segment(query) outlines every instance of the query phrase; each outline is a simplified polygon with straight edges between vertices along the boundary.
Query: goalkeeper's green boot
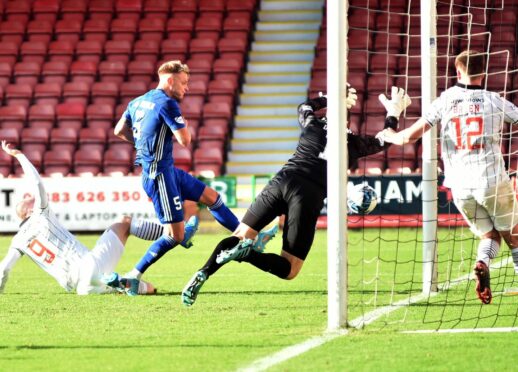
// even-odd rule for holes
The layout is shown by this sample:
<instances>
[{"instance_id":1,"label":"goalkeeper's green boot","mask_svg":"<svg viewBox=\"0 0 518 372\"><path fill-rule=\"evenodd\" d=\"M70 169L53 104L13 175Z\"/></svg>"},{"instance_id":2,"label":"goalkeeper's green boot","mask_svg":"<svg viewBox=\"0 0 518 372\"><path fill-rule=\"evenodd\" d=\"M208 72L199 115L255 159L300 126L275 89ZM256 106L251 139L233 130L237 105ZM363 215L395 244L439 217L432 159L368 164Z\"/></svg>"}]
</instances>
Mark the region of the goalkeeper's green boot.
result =
<instances>
[{"instance_id":1,"label":"goalkeeper's green boot","mask_svg":"<svg viewBox=\"0 0 518 372\"><path fill-rule=\"evenodd\" d=\"M207 280L207 276L204 271L197 271L194 275L184 288L182 291L182 303L186 306L192 306L196 300L198 294L205 281Z\"/></svg>"},{"instance_id":2,"label":"goalkeeper's green boot","mask_svg":"<svg viewBox=\"0 0 518 372\"><path fill-rule=\"evenodd\" d=\"M216 258L216 263L223 265L232 260L240 261L247 257L253 248L254 242L252 239L245 239L241 241L235 246L229 249L221 251Z\"/></svg>"},{"instance_id":3,"label":"goalkeeper's green boot","mask_svg":"<svg viewBox=\"0 0 518 372\"><path fill-rule=\"evenodd\" d=\"M268 230L261 231L256 238L253 245L253 249L256 251L261 253L264 252L266 244L272 239L276 236L275 235L278 231L278 226L276 223L273 227Z\"/></svg>"}]
</instances>

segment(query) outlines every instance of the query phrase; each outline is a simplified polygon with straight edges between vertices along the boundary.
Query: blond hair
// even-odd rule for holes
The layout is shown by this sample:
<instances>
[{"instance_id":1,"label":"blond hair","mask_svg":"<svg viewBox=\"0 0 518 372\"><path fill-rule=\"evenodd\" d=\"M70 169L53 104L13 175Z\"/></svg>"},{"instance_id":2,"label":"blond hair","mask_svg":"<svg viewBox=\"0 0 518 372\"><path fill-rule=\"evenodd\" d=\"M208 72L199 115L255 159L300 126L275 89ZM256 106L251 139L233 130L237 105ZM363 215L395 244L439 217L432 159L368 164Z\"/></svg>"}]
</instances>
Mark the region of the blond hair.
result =
<instances>
[{"instance_id":1,"label":"blond hair","mask_svg":"<svg viewBox=\"0 0 518 372\"><path fill-rule=\"evenodd\" d=\"M158 69L158 74L159 76L165 74L172 74L184 72L188 74L189 74L189 68L186 64L182 64L181 61L177 60L172 60L174 61L169 61L162 64Z\"/></svg>"},{"instance_id":2,"label":"blond hair","mask_svg":"<svg viewBox=\"0 0 518 372\"><path fill-rule=\"evenodd\" d=\"M469 77L479 76L485 72L485 57L484 53L480 53L476 51L472 50L467 50L462 52L456 57L455 62L455 68L461 68L466 72Z\"/></svg>"}]
</instances>

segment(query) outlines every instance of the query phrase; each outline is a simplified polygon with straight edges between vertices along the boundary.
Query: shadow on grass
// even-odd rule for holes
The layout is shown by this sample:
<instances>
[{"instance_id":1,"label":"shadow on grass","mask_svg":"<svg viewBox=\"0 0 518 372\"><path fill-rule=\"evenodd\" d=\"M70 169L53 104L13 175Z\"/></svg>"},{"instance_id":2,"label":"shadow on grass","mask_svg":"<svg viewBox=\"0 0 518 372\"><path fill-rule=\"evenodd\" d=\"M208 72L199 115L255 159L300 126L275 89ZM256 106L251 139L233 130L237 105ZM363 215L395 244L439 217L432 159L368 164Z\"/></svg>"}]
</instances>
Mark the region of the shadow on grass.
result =
<instances>
[{"instance_id":1,"label":"shadow on grass","mask_svg":"<svg viewBox=\"0 0 518 372\"><path fill-rule=\"evenodd\" d=\"M199 295L223 295L227 294L232 295L237 294L256 295L261 295L265 294L270 295L296 295L305 294L309 295L312 294L327 295L327 291L315 290L295 290L259 291L250 291L244 290L246 291L201 291ZM166 291L161 291L158 289L160 291L152 296L176 296L181 295L181 292L175 291L168 292Z\"/></svg>"},{"instance_id":2,"label":"shadow on grass","mask_svg":"<svg viewBox=\"0 0 518 372\"><path fill-rule=\"evenodd\" d=\"M288 346L290 344L272 344L270 343L266 345L252 343L248 344L208 344L200 343L198 344L194 343L192 344L152 345L119 345L121 344L113 345L28 345L0 346L0 349L23 350L58 350L90 349L108 350L129 349L159 349L182 348L202 348L204 347L219 348L239 347L244 348L262 348L266 349L284 347ZM4 359L1 356L0 359Z\"/></svg>"}]
</instances>

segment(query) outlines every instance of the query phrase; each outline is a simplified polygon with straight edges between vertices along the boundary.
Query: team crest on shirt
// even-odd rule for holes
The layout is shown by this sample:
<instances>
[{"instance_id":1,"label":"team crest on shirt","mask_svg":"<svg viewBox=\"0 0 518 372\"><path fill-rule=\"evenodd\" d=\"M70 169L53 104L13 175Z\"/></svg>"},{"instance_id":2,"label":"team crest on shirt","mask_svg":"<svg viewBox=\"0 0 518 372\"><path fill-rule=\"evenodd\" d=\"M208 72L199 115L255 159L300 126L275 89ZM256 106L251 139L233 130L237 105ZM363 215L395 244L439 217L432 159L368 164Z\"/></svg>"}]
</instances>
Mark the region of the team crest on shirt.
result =
<instances>
[{"instance_id":1,"label":"team crest on shirt","mask_svg":"<svg viewBox=\"0 0 518 372\"><path fill-rule=\"evenodd\" d=\"M181 116L177 117L176 116L175 121L180 124L185 124L184 118Z\"/></svg>"}]
</instances>

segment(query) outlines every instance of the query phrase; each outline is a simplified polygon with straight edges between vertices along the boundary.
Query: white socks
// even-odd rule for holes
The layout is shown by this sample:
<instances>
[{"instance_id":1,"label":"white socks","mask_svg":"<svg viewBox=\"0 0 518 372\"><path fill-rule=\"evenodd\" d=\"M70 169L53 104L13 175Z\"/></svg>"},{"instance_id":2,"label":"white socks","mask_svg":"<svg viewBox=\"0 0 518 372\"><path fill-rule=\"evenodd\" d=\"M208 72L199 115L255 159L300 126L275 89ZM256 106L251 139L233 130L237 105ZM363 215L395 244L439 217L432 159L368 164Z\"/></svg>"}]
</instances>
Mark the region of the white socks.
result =
<instances>
[{"instance_id":1,"label":"white socks","mask_svg":"<svg viewBox=\"0 0 518 372\"><path fill-rule=\"evenodd\" d=\"M490 260L496 257L499 251L500 245L497 241L490 239L482 239L478 246L477 258L477 262L482 260L489 268ZM518 258L518 251L517 256ZM516 263L515 266L516 268Z\"/></svg>"},{"instance_id":2,"label":"white socks","mask_svg":"<svg viewBox=\"0 0 518 372\"><path fill-rule=\"evenodd\" d=\"M148 240L153 241L159 239L163 235L164 229L163 225L158 223L147 220L139 219L132 218L130 229L130 234L140 238L144 240Z\"/></svg>"},{"instance_id":3,"label":"white socks","mask_svg":"<svg viewBox=\"0 0 518 372\"><path fill-rule=\"evenodd\" d=\"M518 274L518 248L515 248L511 249L511 252L514 264L514 269L516 274Z\"/></svg>"}]
</instances>

